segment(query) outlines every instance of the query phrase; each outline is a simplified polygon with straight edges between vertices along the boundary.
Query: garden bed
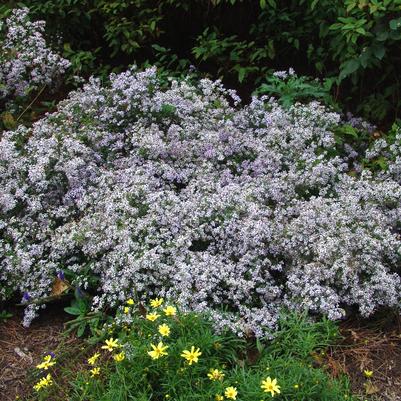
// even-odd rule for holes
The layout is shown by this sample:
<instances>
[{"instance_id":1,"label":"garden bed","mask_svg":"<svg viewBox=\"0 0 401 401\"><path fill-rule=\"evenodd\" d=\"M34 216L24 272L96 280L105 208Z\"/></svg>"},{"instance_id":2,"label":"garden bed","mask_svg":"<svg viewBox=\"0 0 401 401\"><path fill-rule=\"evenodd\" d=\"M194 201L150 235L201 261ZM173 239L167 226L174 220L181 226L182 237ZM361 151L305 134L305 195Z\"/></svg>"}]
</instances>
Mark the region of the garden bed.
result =
<instances>
[{"instance_id":1,"label":"garden bed","mask_svg":"<svg viewBox=\"0 0 401 401\"><path fill-rule=\"evenodd\" d=\"M317 365L323 367L335 378L344 373L349 376L353 392L360 395L362 399L382 401L401 401L401 320L396 316L388 318L377 318L370 321L365 321L354 319L343 322L340 326L340 332L343 337L339 343L329 349L325 355L313 355ZM13 309L14 316L7 321L0 324L0 394L4 394L1 401L15 401L18 395L21 400L28 400L32 390L33 378L32 373L36 365L46 352L55 351L69 356L64 361L57 371L62 372L66 367L75 365L76 370L82 367L82 355L87 353L85 342L73 335L63 336L63 324L69 320L68 316L59 305L52 305L29 328L25 328L20 324L24 312L20 309ZM363 370L369 370L374 373L369 380L364 376ZM60 383L64 382L61 373L57 377Z\"/></svg>"}]
</instances>

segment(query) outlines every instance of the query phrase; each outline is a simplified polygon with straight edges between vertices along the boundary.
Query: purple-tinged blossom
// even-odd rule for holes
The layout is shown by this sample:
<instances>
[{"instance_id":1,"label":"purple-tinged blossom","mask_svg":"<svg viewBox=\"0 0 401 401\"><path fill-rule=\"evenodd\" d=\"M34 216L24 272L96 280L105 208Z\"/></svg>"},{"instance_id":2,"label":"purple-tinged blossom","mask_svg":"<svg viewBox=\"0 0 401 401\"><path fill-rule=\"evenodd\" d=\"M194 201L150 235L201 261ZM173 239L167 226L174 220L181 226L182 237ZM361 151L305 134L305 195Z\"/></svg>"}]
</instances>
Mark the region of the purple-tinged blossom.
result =
<instances>
[{"instance_id":1,"label":"purple-tinged blossom","mask_svg":"<svg viewBox=\"0 0 401 401\"><path fill-rule=\"evenodd\" d=\"M47 296L51 290L55 272L62 266L75 274L77 287L88 288L88 270L99 279L98 294L93 300L93 308L117 305L134 291L140 297L154 294L176 300L183 310L208 311L215 319L217 328L230 327L240 334L253 332L257 337L272 336L282 307L328 315L332 319L343 318L346 306L355 306L366 317L382 306L399 307L401 290L400 276L401 166L400 140L386 149L382 143L373 152L389 151L393 155L387 172L375 177L363 170L356 178L348 175L349 161L354 155L351 146L336 155L337 145L333 131L341 122L339 115L314 102L308 105L295 105L287 111L267 96L256 98L240 109L234 93L224 88L220 82L201 80L195 86L188 81L172 81L170 88L162 89L154 67L141 72L133 70L111 75L109 85L94 78L60 104L56 112L35 123L32 128L20 127L12 132L5 132L0 140L0 294L2 298L12 291L28 291L35 298ZM35 305L29 305L23 322L28 325L40 309ZM173 113L161 113L165 104L171 105Z\"/></svg>"}]
</instances>

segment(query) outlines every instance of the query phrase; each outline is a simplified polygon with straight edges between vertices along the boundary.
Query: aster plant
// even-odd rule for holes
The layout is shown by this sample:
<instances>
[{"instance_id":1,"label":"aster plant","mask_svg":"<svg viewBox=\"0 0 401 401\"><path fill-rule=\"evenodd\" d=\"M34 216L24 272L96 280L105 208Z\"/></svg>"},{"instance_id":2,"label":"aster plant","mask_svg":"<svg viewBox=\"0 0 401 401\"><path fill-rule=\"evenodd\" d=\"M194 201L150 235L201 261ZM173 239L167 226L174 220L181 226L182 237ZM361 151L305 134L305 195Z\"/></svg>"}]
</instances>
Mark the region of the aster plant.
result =
<instances>
[{"instance_id":1,"label":"aster plant","mask_svg":"<svg viewBox=\"0 0 401 401\"><path fill-rule=\"evenodd\" d=\"M0 294L4 298L13 292L28 293L32 300L47 296L54 278L60 270L74 274L74 284L88 288L90 276L99 279L92 308L118 305L134 293L176 300L182 309L208 312L215 320L217 328L230 327L240 334L251 333L259 337L270 335L276 327L280 310L284 307L326 315L332 319L342 318L350 307L357 308L362 315L368 316L381 307L398 307L400 303L400 241L399 234L401 187L396 174L375 176L365 171L349 175L351 150L339 148L334 132L341 123L340 117L316 102L284 108L267 96L255 97L244 107L235 92L225 89L220 82L203 79L196 83L172 80L169 87L162 86L153 67L143 71L131 70L111 77L106 85L94 77L80 90L73 92L58 106L58 111L35 123L32 128L20 127L12 132L5 132L0 143ZM29 324L37 312L37 306L31 303L26 309L25 324Z\"/></svg>"}]
</instances>

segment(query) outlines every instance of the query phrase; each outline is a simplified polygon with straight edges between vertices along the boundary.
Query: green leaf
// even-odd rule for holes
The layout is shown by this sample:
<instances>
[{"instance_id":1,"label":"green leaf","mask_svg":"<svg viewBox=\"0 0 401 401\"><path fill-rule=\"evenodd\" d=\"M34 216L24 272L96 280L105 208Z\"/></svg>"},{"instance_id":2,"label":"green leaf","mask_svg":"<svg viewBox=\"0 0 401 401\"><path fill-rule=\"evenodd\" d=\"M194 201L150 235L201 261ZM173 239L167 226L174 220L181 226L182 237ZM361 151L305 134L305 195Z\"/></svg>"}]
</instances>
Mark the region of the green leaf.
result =
<instances>
[{"instance_id":1,"label":"green leaf","mask_svg":"<svg viewBox=\"0 0 401 401\"><path fill-rule=\"evenodd\" d=\"M360 66L360 63L358 59L352 59L347 61L341 65L340 77L340 81L341 80L350 75L356 71L357 71Z\"/></svg>"},{"instance_id":2,"label":"green leaf","mask_svg":"<svg viewBox=\"0 0 401 401\"><path fill-rule=\"evenodd\" d=\"M66 307L65 306L64 311L72 315L76 315L77 316L81 315L81 310L77 308L73 307Z\"/></svg>"},{"instance_id":3,"label":"green leaf","mask_svg":"<svg viewBox=\"0 0 401 401\"><path fill-rule=\"evenodd\" d=\"M382 170L387 170L388 166L387 160L383 157L379 157L375 162Z\"/></svg>"},{"instance_id":4,"label":"green leaf","mask_svg":"<svg viewBox=\"0 0 401 401\"><path fill-rule=\"evenodd\" d=\"M165 103L167 104L163 104L161 108L161 113L165 115L173 115L175 113L176 109L177 108L173 105L169 104Z\"/></svg>"},{"instance_id":5,"label":"green leaf","mask_svg":"<svg viewBox=\"0 0 401 401\"><path fill-rule=\"evenodd\" d=\"M373 48L373 52L376 58L378 58L380 61L383 58L386 52L386 48L383 46L374 46Z\"/></svg>"},{"instance_id":6,"label":"green leaf","mask_svg":"<svg viewBox=\"0 0 401 401\"><path fill-rule=\"evenodd\" d=\"M311 10L315 10L314 9L319 1L320 0L313 0L311 4Z\"/></svg>"},{"instance_id":7,"label":"green leaf","mask_svg":"<svg viewBox=\"0 0 401 401\"><path fill-rule=\"evenodd\" d=\"M86 325L87 324L83 323L78 327L77 334L77 336L80 337L84 334L85 329Z\"/></svg>"},{"instance_id":8,"label":"green leaf","mask_svg":"<svg viewBox=\"0 0 401 401\"><path fill-rule=\"evenodd\" d=\"M260 8L262 9L266 8L266 0L260 0Z\"/></svg>"},{"instance_id":9,"label":"green leaf","mask_svg":"<svg viewBox=\"0 0 401 401\"><path fill-rule=\"evenodd\" d=\"M242 83L246 75L246 69L244 68L240 68L238 71L238 80L241 84Z\"/></svg>"},{"instance_id":10,"label":"green leaf","mask_svg":"<svg viewBox=\"0 0 401 401\"><path fill-rule=\"evenodd\" d=\"M276 1L274 0L267 0L268 4L274 9L278 8L277 7Z\"/></svg>"},{"instance_id":11,"label":"green leaf","mask_svg":"<svg viewBox=\"0 0 401 401\"><path fill-rule=\"evenodd\" d=\"M151 47L157 51L160 52L165 52L167 49L166 48L161 46L157 44L152 44Z\"/></svg>"},{"instance_id":12,"label":"green leaf","mask_svg":"<svg viewBox=\"0 0 401 401\"><path fill-rule=\"evenodd\" d=\"M376 34L376 39L379 41L384 41L388 39L389 35L390 34L386 31L380 31L382 32L378 32L377 36Z\"/></svg>"},{"instance_id":13,"label":"green leaf","mask_svg":"<svg viewBox=\"0 0 401 401\"><path fill-rule=\"evenodd\" d=\"M401 27L401 18L397 18L399 19L394 19L390 20L389 24L390 28L390 29L395 30L396 30Z\"/></svg>"}]
</instances>

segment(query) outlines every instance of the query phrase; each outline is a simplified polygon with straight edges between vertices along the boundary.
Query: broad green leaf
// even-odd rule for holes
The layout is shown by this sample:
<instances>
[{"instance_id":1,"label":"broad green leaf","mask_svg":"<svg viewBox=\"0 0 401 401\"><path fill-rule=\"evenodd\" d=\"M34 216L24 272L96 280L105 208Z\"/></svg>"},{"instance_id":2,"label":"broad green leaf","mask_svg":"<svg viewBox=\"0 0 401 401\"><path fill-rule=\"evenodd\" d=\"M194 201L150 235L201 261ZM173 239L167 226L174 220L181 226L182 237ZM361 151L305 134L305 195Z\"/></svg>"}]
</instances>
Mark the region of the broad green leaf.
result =
<instances>
[{"instance_id":1,"label":"broad green leaf","mask_svg":"<svg viewBox=\"0 0 401 401\"><path fill-rule=\"evenodd\" d=\"M383 58L386 52L386 48L383 46L374 46L373 48L373 52L376 58L378 58L380 61Z\"/></svg>"},{"instance_id":2,"label":"broad green leaf","mask_svg":"<svg viewBox=\"0 0 401 401\"><path fill-rule=\"evenodd\" d=\"M379 41L384 41L388 39L389 35L390 34L386 31L382 31L377 33L376 38Z\"/></svg>"},{"instance_id":3,"label":"broad green leaf","mask_svg":"<svg viewBox=\"0 0 401 401\"><path fill-rule=\"evenodd\" d=\"M342 64L340 74L340 78L341 80L350 75L356 71L357 71L360 66L360 63L358 59L351 59Z\"/></svg>"},{"instance_id":4,"label":"broad green leaf","mask_svg":"<svg viewBox=\"0 0 401 401\"><path fill-rule=\"evenodd\" d=\"M389 24L390 28L390 29L395 30L396 30L401 27L401 18L397 18L399 19L394 19L390 20Z\"/></svg>"},{"instance_id":5,"label":"broad green leaf","mask_svg":"<svg viewBox=\"0 0 401 401\"><path fill-rule=\"evenodd\" d=\"M81 314L81 313L80 309L73 307L66 307L65 306L64 311L72 315L76 315L77 316Z\"/></svg>"}]
</instances>

